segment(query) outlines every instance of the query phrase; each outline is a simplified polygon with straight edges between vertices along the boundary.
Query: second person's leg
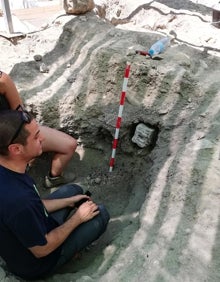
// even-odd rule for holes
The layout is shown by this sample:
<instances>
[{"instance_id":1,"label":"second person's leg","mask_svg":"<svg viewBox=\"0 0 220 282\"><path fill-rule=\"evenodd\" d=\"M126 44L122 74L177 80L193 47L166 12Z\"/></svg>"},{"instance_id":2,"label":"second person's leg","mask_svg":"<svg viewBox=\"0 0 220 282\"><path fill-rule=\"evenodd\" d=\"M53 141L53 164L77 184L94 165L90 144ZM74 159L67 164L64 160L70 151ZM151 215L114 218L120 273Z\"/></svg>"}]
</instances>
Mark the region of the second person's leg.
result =
<instances>
[{"instance_id":1,"label":"second person's leg","mask_svg":"<svg viewBox=\"0 0 220 282\"><path fill-rule=\"evenodd\" d=\"M77 146L77 142L74 138L67 134L58 130L43 126L40 126L41 133L44 137L44 140L42 144L43 152L54 152L54 153L49 174L45 179L45 187L50 188L62 184L67 182L62 175L64 170L64 169L72 157L75 151Z\"/></svg>"}]
</instances>

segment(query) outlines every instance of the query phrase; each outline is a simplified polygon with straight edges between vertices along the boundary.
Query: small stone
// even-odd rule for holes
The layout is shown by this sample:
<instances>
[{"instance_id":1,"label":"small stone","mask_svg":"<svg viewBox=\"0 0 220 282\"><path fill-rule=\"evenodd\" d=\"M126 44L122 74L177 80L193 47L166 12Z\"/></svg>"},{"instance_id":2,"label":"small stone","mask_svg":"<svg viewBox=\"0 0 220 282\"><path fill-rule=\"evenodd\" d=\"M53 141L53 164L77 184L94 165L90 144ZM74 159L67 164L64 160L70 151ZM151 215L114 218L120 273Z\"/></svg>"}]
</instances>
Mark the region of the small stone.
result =
<instances>
[{"instance_id":1,"label":"small stone","mask_svg":"<svg viewBox=\"0 0 220 282\"><path fill-rule=\"evenodd\" d=\"M97 177L97 179L96 177L94 181L96 184L100 184L101 182L101 178Z\"/></svg>"},{"instance_id":2,"label":"small stone","mask_svg":"<svg viewBox=\"0 0 220 282\"><path fill-rule=\"evenodd\" d=\"M67 80L70 84L71 83L75 82L76 78L77 77L72 76L74 77L71 77L67 78Z\"/></svg>"},{"instance_id":3,"label":"small stone","mask_svg":"<svg viewBox=\"0 0 220 282\"><path fill-rule=\"evenodd\" d=\"M204 114L200 114L200 117L204 117L202 118L206 117L206 113L202 113Z\"/></svg>"},{"instance_id":4,"label":"small stone","mask_svg":"<svg viewBox=\"0 0 220 282\"><path fill-rule=\"evenodd\" d=\"M42 56L38 54L36 55L34 55L34 60L37 61L42 61Z\"/></svg>"},{"instance_id":5,"label":"small stone","mask_svg":"<svg viewBox=\"0 0 220 282\"><path fill-rule=\"evenodd\" d=\"M159 115L166 115L168 112L168 110L160 110L159 113Z\"/></svg>"},{"instance_id":6,"label":"small stone","mask_svg":"<svg viewBox=\"0 0 220 282\"><path fill-rule=\"evenodd\" d=\"M41 73L48 73L49 71L49 70L48 66L44 63L40 64L40 65L39 69Z\"/></svg>"},{"instance_id":7,"label":"small stone","mask_svg":"<svg viewBox=\"0 0 220 282\"><path fill-rule=\"evenodd\" d=\"M84 14L94 9L95 8L95 4L93 0L74 0L76 1L68 0L64 0L63 3L63 7L67 14L73 14L75 15Z\"/></svg>"}]
</instances>

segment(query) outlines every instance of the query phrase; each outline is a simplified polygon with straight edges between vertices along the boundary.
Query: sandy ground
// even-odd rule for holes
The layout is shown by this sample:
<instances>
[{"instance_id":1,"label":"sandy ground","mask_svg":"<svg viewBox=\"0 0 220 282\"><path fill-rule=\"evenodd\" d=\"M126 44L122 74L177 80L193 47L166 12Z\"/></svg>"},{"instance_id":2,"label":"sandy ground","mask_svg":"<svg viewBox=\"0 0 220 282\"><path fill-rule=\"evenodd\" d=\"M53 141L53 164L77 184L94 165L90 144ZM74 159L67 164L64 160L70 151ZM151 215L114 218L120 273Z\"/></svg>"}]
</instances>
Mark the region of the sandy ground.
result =
<instances>
[{"instance_id":1,"label":"sandy ground","mask_svg":"<svg viewBox=\"0 0 220 282\"><path fill-rule=\"evenodd\" d=\"M209 7L219 1L118 1L96 1L100 5L107 4L106 17L115 24L115 27L90 15L86 17L62 16L41 32L32 33L12 43L4 37L0 38L0 59L3 70L11 74L17 85L25 102L36 114L37 119L41 122L58 127L79 138L79 145L76 153L66 171L66 175L77 174L77 183L90 190L96 201L104 202L111 214L109 228L101 240L84 252L80 260L72 261L47 281L143 281L172 282L177 281L214 282L220 281L219 235L219 202L220 198L219 183L220 178L219 161L219 78L220 30L212 25L212 11ZM132 61L132 66L118 151L116 165L112 174L108 172L115 118L118 108L118 102L124 67L122 63L128 59ZM135 55L135 48L146 49L159 38L172 30L176 32L177 38L159 60L148 60L144 57ZM157 139L151 148L141 150L130 142L136 124L141 121L151 126L158 132ZM38 159L30 172L36 180L42 194L50 192L41 188L44 174L49 168L50 155L45 155ZM35 54L41 54L46 62L52 61L49 73L40 74L33 59ZM3 281L18 281L9 273L3 272ZM59 116L55 115L53 106L58 104ZM68 78L73 84L72 88L64 83Z\"/></svg>"}]
</instances>

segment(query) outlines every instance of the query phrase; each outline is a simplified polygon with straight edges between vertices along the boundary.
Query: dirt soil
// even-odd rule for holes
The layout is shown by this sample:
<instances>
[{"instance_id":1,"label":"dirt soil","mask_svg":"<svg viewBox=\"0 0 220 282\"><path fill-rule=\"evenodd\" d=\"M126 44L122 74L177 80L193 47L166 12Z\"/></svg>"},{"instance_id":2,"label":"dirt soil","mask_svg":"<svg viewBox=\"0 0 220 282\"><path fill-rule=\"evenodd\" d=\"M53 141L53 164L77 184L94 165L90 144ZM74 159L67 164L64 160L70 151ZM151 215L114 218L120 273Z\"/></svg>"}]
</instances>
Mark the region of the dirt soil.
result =
<instances>
[{"instance_id":1,"label":"dirt soil","mask_svg":"<svg viewBox=\"0 0 220 282\"><path fill-rule=\"evenodd\" d=\"M104 236L83 252L81 258L70 262L54 275L44 281L115 281L196 282L220 282L220 187L219 133L220 117L220 29L212 25L212 9L209 7L219 1L183 1L101 0L95 2L97 6L94 12L81 16L61 16L43 30L10 40L0 36L0 58L2 70L10 74L14 80L28 108L35 114L38 121L69 133L78 139L77 151L66 170L66 175L71 178L73 172L77 177L76 182L92 192L94 200L105 204L111 215L109 226ZM116 163L112 173L109 172L109 163L125 67L128 60L131 64L131 68L116 156ZM166 51L154 60L136 54L135 50L147 50L155 41L168 34L175 32L176 36ZM43 189L43 177L49 169L50 154L45 154L36 161L30 172L35 179L43 196L51 191ZM155 131L155 137L149 147L141 148L131 141L138 123L143 123ZM3 281L23 281L7 272L2 261L1 266ZM41 60L36 60L36 55L42 56Z\"/></svg>"}]
</instances>

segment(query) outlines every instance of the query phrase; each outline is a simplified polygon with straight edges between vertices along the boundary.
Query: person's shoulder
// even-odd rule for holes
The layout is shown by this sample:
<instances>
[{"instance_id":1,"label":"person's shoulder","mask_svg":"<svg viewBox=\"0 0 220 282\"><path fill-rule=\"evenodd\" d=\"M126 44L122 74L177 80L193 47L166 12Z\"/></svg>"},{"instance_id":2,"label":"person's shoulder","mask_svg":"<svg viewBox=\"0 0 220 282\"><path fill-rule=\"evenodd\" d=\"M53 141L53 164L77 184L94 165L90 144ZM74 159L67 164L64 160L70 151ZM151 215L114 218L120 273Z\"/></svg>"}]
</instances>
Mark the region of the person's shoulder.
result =
<instances>
[{"instance_id":1,"label":"person's shoulder","mask_svg":"<svg viewBox=\"0 0 220 282\"><path fill-rule=\"evenodd\" d=\"M10 178L9 173L8 174L9 170L8 169L1 165L0 166L0 178L3 182L4 178Z\"/></svg>"},{"instance_id":2,"label":"person's shoulder","mask_svg":"<svg viewBox=\"0 0 220 282\"><path fill-rule=\"evenodd\" d=\"M20 174L16 172L10 170L0 165L0 192L2 196L3 191L7 191L8 196L9 195L13 193L15 192L13 191L18 191L18 187L26 186L28 184L25 184L26 180L26 178L24 174ZM19 191L22 191L22 189L19 189Z\"/></svg>"},{"instance_id":3,"label":"person's shoulder","mask_svg":"<svg viewBox=\"0 0 220 282\"><path fill-rule=\"evenodd\" d=\"M22 186L20 182L13 178L6 177L6 178L1 177L1 173L0 176L0 196L1 208L6 210L11 209L15 211L25 207L26 206L27 198L25 191L26 190L24 185Z\"/></svg>"}]
</instances>

